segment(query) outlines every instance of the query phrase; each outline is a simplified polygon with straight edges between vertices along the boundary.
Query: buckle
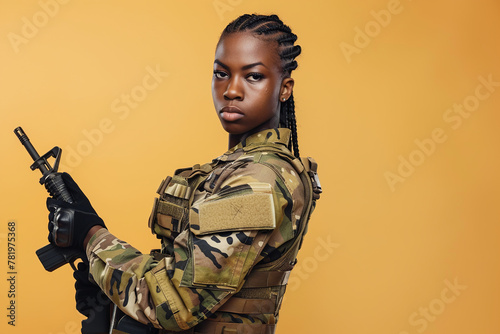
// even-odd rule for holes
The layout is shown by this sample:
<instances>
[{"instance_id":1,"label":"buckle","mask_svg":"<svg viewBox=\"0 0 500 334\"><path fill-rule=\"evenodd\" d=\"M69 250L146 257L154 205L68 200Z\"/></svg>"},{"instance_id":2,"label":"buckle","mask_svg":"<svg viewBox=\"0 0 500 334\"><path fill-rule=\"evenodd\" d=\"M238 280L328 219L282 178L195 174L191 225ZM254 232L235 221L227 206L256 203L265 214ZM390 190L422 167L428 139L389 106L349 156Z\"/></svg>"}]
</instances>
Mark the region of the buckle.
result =
<instances>
[{"instance_id":1,"label":"buckle","mask_svg":"<svg viewBox=\"0 0 500 334\"><path fill-rule=\"evenodd\" d=\"M311 157L307 157L306 159L308 164L308 167L307 172L311 180L313 192L313 199L316 200L320 198L320 194L322 193L322 190L319 178L317 172L318 165L315 160Z\"/></svg>"},{"instance_id":2,"label":"buckle","mask_svg":"<svg viewBox=\"0 0 500 334\"><path fill-rule=\"evenodd\" d=\"M318 199L320 198L320 194L322 193L322 190L320 182L318 175L315 171L308 171L309 176L311 180L313 191L313 199L317 200Z\"/></svg>"}]
</instances>

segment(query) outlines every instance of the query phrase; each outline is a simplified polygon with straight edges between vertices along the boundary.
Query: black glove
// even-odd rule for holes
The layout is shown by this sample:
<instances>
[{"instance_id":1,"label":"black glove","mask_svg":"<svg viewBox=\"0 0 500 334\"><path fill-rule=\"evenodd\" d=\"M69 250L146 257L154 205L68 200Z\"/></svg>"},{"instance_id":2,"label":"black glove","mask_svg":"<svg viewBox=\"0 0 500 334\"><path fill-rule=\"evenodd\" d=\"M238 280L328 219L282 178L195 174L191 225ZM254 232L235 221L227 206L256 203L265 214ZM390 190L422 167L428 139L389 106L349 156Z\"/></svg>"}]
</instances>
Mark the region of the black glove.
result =
<instances>
[{"instance_id":1,"label":"black glove","mask_svg":"<svg viewBox=\"0 0 500 334\"><path fill-rule=\"evenodd\" d=\"M61 200L57 200L51 197L47 198L47 207L49 211L49 234L48 238L51 243L60 247L74 247L83 249L83 242L89 230L94 226L98 225L106 228L105 224L95 211L87 198L68 173L62 173L61 176L73 200L73 204Z\"/></svg>"},{"instance_id":2,"label":"black glove","mask_svg":"<svg viewBox=\"0 0 500 334\"><path fill-rule=\"evenodd\" d=\"M76 308L80 313L87 317L87 319L82 321L82 333L101 333L108 332L110 324L110 319L109 314L111 301L109 299L100 288L89 280L89 274L88 265L83 262L79 262L77 271L74 271L73 275L76 281L75 284L76 295L75 293Z\"/></svg>"}]
</instances>

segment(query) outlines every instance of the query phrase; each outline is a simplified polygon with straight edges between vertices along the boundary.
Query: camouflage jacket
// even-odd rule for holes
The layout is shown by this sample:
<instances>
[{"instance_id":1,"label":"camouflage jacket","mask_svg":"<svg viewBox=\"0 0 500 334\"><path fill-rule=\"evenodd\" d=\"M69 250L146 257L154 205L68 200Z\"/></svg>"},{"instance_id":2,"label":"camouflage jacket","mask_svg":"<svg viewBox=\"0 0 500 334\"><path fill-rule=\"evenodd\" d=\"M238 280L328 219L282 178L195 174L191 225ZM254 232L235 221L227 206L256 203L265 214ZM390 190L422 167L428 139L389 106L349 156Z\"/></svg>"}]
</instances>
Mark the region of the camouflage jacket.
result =
<instances>
[{"instance_id":1,"label":"camouflage jacket","mask_svg":"<svg viewBox=\"0 0 500 334\"><path fill-rule=\"evenodd\" d=\"M277 259L290 248L297 236L297 227L300 222L304 206L304 187L300 178L290 163L265 147L277 147L286 151L290 135L290 130L281 128L262 131L251 136L208 164L178 171L162 183L160 194L150 219L151 228L162 240L162 257L144 254L102 228L91 238L86 250L90 263L90 274L103 291L128 315L143 323L151 323L155 327L175 331L187 330L205 320L256 324L274 324L277 320L277 312L266 311L240 315L217 310L242 288L248 274ZM180 175L193 175L187 180ZM259 148L254 153L250 148Z\"/></svg>"}]
</instances>

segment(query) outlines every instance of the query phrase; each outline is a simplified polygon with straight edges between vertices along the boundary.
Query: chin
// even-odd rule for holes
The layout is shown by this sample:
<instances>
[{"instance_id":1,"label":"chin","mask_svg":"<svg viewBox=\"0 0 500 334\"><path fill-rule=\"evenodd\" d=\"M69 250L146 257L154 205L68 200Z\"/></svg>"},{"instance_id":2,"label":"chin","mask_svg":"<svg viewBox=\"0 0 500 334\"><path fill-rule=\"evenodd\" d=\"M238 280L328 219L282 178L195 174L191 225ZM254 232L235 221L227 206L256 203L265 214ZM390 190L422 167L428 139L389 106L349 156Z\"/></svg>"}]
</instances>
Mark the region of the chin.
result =
<instances>
[{"instance_id":1,"label":"chin","mask_svg":"<svg viewBox=\"0 0 500 334\"><path fill-rule=\"evenodd\" d=\"M239 135L243 134L249 130L241 129L237 124L233 123L220 122L224 130L228 133L234 135Z\"/></svg>"}]
</instances>

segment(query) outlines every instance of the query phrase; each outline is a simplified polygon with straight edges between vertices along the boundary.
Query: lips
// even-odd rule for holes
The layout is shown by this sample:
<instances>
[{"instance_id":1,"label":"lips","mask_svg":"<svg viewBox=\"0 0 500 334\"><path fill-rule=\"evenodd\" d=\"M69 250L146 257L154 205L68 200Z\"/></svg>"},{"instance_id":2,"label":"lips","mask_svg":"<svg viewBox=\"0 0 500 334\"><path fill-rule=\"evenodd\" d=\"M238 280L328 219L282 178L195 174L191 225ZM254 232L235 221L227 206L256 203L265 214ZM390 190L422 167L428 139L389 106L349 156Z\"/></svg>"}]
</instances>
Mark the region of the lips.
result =
<instances>
[{"instance_id":1,"label":"lips","mask_svg":"<svg viewBox=\"0 0 500 334\"><path fill-rule=\"evenodd\" d=\"M245 116L244 115L240 109L238 107L234 106L224 106L219 112L222 119L228 122L233 122L238 120Z\"/></svg>"}]
</instances>

